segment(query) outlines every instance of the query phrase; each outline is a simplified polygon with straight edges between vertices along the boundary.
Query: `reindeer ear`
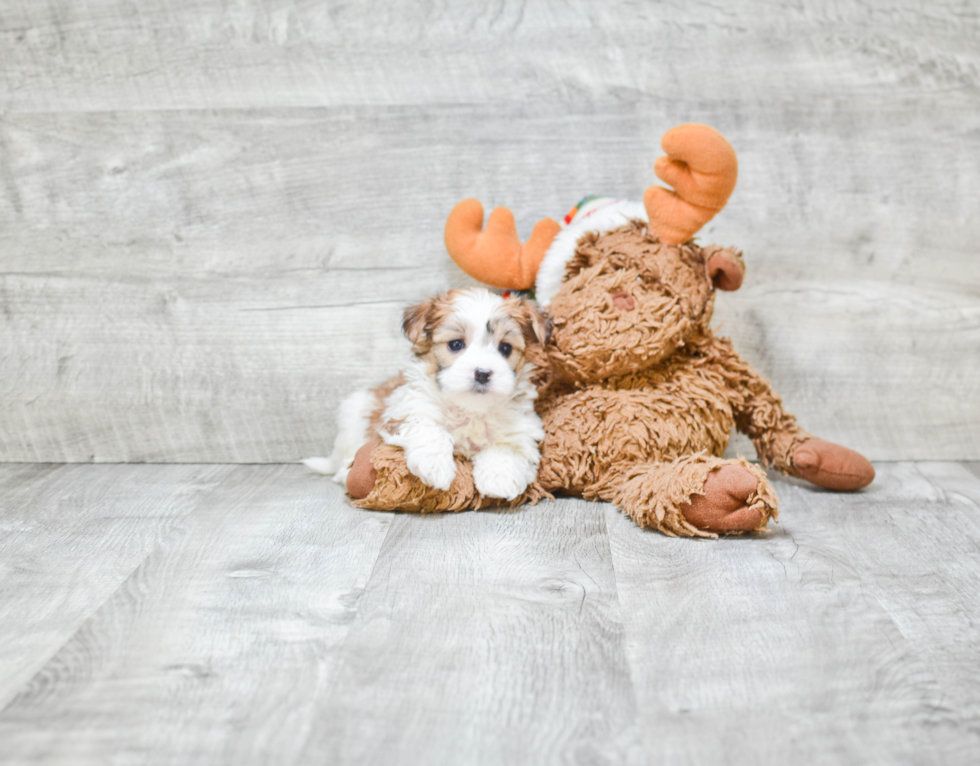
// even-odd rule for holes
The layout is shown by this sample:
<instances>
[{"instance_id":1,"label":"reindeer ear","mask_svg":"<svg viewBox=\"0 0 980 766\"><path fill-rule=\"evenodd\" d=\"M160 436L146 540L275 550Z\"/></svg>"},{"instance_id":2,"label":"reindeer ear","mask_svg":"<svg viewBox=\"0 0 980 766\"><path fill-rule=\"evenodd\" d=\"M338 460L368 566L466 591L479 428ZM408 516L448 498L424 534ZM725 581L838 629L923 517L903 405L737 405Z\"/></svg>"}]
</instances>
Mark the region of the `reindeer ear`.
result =
<instances>
[{"instance_id":1,"label":"reindeer ear","mask_svg":"<svg viewBox=\"0 0 980 766\"><path fill-rule=\"evenodd\" d=\"M715 288L725 291L734 291L740 287L744 278L745 266L741 256L741 252L733 249L712 246L703 250L707 266L707 273Z\"/></svg>"}]
</instances>

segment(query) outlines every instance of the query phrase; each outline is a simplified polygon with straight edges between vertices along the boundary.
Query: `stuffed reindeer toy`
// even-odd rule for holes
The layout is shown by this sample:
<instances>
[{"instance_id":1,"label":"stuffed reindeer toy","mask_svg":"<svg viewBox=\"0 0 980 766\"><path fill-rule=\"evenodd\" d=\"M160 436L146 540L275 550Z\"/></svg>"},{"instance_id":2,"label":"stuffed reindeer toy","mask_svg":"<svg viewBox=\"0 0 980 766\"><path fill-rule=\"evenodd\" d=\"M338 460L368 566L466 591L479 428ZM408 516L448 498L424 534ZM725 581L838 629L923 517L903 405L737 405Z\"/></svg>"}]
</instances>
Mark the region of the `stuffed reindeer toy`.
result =
<instances>
[{"instance_id":1,"label":"stuffed reindeer toy","mask_svg":"<svg viewBox=\"0 0 980 766\"><path fill-rule=\"evenodd\" d=\"M510 210L494 209L484 230L482 205L472 198L458 204L448 218L444 237L449 254L467 274L489 285L510 290L534 290L553 327L545 349L549 370L542 378L535 405L544 428L537 478L513 504L566 493L614 503L638 523L674 536L711 537L717 534L761 530L777 515L777 496L763 469L743 459L723 459L733 427L751 437L762 465L834 490L858 490L873 481L874 468L860 453L809 435L786 409L768 381L738 355L728 339L715 336L710 326L716 291L738 290L745 272L741 253L733 248L699 244L692 238L726 203L737 181L737 158L727 139L709 126L688 124L670 130L661 141L666 154L655 162L655 173L674 190L650 186L641 203L588 197L567 215L563 226L548 218L538 222L527 242L521 243ZM478 493L469 461L457 454L455 478L448 490L433 489L411 473L399 448L374 441L362 447L352 465L347 487L358 507L422 512L475 509L501 503Z\"/></svg>"}]
</instances>

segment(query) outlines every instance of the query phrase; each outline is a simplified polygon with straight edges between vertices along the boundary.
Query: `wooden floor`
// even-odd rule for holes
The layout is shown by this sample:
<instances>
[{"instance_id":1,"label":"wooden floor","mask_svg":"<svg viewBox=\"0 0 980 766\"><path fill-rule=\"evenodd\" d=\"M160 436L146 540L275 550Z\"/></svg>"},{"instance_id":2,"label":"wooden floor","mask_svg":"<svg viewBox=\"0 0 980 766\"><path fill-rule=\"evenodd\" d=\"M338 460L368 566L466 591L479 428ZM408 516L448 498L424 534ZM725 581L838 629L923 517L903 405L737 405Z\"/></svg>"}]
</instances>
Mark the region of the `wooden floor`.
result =
<instances>
[{"instance_id":1,"label":"wooden floor","mask_svg":"<svg viewBox=\"0 0 980 766\"><path fill-rule=\"evenodd\" d=\"M590 763L975 763L980 747L980 469L976 462L879 463L877 483L856 496L830 493L778 480L783 519L765 536L694 542L640 530L609 506L571 499L518 510L423 517L351 509L336 486L296 465L0 465L0 757L3 763L331 764Z\"/></svg>"}]
</instances>

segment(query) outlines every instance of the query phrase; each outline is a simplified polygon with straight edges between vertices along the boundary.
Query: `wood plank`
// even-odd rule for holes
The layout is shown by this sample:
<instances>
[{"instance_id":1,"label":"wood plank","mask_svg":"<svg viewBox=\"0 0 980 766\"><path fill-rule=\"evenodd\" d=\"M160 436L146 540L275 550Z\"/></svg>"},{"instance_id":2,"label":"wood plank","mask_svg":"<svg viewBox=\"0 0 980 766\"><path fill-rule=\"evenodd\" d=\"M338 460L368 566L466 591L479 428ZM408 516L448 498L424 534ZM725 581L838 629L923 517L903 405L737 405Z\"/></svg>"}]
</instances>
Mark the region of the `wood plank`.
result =
<instances>
[{"instance_id":1,"label":"wood plank","mask_svg":"<svg viewBox=\"0 0 980 766\"><path fill-rule=\"evenodd\" d=\"M627 0L522 3L409 4L396 6L375 0L351 6L297 2L204 4L190 0L144 0L137 7L122 0L88 0L83 4L40 4L27 0L6 0L0 22L0 79L5 112L179 108L273 107L338 104L515 102L658 98L673 103L694 100L755 104L786 94L814 102L876 95L884 83L899 96L914 98L978 86L975 40L980 32L980 14L972 4L921 4L908 0L872 4L810 0L779 6L758 2L731 7L704 2L638 5Z\"/></svg>"},{"instance_id":2,"label":"wood plank","mask_svg":"<svg viewBox=\"0 0 980 766\"><path fill-rule=\"evenodd\" d=\"M297 466L239 466L230 470L225 481L163 540L0 714L0 739L4 744L4 757L14 762L100 764L108 761L151 763L289 763L309 733L316 701L327 685L390 522L390 515L367 513L348 506L336 485ZM166 468L151 467L164 477Z\"/></svg>"},{"instance_id":3,"label":"wood plank","mask_svg":"<svg viewBox=\"0 0 980 766\"><path fill-rule=\"evenodd\" d=\"M633 689L623 647L622 618L610 562L602 506L569 499L520 510L431 517L397 516L364 593L333 683L317 701L316 726L301 759L304 763L536 764L546 762L643 763Z\"/></svg>"},{"instance_id":4,"label":"wood plank","mask_svg":"<svg viewBox=\"0 0 980 766\"><path fill-rule=\"evenodd\" d=\"M651 170L662 132L681 121L703 121L722 128L740 155L740 182L726 210L704 228L701 239L737 245L746 251L750 283L840 278L965 289L980 280L980 266L972 256L980 225L971 214L980 202L980 162L972 159L980 144L975 103L954 93L923 104L886 95L842 102L831 117L818 104L632 103L602 100L552 104L481 103L444 106L370 106L280 110L170 111L6 115L0 126L0 243L4 249L3 272L162 277L197 274L229 277L247 272L300 281L312 272L373 268L448 269L442 236L445 215L466 195L513 209L524 237L541 216L559 217L585 193L602 193L638 199L655 178ZM921 149L922 135L930 136L928 155Z\"/></svg>"},{"instance_id":5,"label":"wood plank","mask_svg":"<svg viewBox=\"0 0 980 766\"><path fill-rule=\"evenodd\" d=\"M944 527L921 512L924 503L961 517L964 510L944 508L934 486L902 478L916 469L908 464L882 464L875 484L868 491L851 495L828 493L782 480L777 486L781 500L782 522L763 538L737 538L697 545L637 532L629 520L610 509L607 522L641 715L657 724L645 728L647 753L652 762L729 763L785 762L804 751L810 761L882 763L925 761L968 763L977 749L975 659L978 629L971 622L976 596L963 580L977 577L976 528Z\"/></svg>"},{"instance_id":6,"label":"wood plank","mask_svg":"<svg viewBox=\"0 0 980 766\"><path fill-rule=\"evenodd\" d=\"M117 589L150 552L230 473L230 468L210 466L102 466L0 465L0 622L0 710L5 706Z\"/></svg>"},{"instance_id":7,"label":"wood plank","mask_svg":"<svg viewBox=\"0 0 980 766\"><path fill-rule=\"evenodd\" d=\"M402 367L410 352L400 330L402 309L410 300L346 302L351 296L335 295L329 277L307 280L297 301L297 285L240 278L232 288L221 282L152 281L102 284L93 280L25 279L11 295L8 327L20 341L6 345L0 355L10 375L3 396L7 414L0 422L0 460L33 459L55 454L63 461L284 462L330 451L337 403L354 387L375 384ZM418 282L406 281L388 292L404 296L418 288Z\"/></svg>"},{"instance_id":8,"label":"wood plank","mask_svg":"<svg viewBox=\"0 0 980 766\"><path fill-rule=\"evenodd\" d=\"M980 679L976 665L980 523L980 476L975 463L878 463L878 481L864 492L838 495L777 478L783 519L767 536L698 543L647 533L608 506L570 499L521 510L428 517L368 513L349 508L335 485L296 466L88 466L0 465L0 567L0 674L57 648L11 701L0 696L0 763L283 763L312 762L539 763L543 761L723 763L784 762L804 751L813 762L972 762L980 745ZM10 656L22 633L35 647L32 656Z\"/></svg>"},{"instance_id":9,"label":"wood plank","mask_svg":"<svg viewBox=\"0 0 980 766\"><path fill-rule=\"evenodd\" d=\"M59 464L45 463L0 463L0 498L4 498L6 502L15 503L21 501L18 499L37 491L38 486L46 482L51 474L63 467ZM0 506L0 514L3 513L4 506ZM4 517L0 515L0 520Z\"/></svg>"},{"instance_id":10,"label":"wood plank","mask_svg":"<svg viewBox=\"0 0 980 766\"><path fill-rule=\"evenodd\" d=\"M331 291L331 275L296 281L237 278L231 285L222 280L142 280L123 283L84 279L35 277L8 278L6 340L0 353L7 383L0 396L7 413L0 423L0 460L282 462L330 451L334 435L336 406L349 391L384 380L408 363L409 348L399 329L402 308L424 292L420 282L396 273L383 280L396 300L346 303L348 296ZM964 295L882 285L825 282L746 289L746 297L723 295L722 332L732 335L740 352L770 377L790 409L811 432L858 449L875 459L912 454L919 457L980 454L980 396L975 396L980 369L980 306ZM902 418L884 418L888 412L902 412Z\"/></svg>"},{"instance_id":11,"label":"wood plank","mask_svg":"<svg viewBox=\"0 0 980 766\"><path fill-rule=\"evenodd\" d=\"M441 242L442 223L455 200L444 191L454 180L458 146L470 143L453 129L470 127L474 118L453 119L451 109L437 122L418 107L211 111L170 111L16 115L0 124L0 160L4 182L0 186L0 222L18 222L21 230L0 229L5 272L168 278L200 274L215 278L258 273L272 280L289 276L296 282L332 270L338 292L346 288L345 277L369 269L429 269L449 262Z\"/></svg>"}]
</instances>

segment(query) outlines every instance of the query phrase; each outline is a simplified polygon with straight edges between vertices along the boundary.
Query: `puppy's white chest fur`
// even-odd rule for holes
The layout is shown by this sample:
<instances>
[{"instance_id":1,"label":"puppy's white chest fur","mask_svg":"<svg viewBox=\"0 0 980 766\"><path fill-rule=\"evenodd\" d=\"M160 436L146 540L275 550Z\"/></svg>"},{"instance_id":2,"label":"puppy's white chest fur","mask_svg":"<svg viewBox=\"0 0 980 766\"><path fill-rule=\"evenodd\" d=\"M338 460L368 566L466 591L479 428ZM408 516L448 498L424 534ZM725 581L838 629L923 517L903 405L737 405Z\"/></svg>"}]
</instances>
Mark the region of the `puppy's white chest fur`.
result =
<instances>
[{"instance_id":1,"label":"puppy's white chest fur","mask_svg":"<svg viewBox=\"0 0 980 766\"><path fill-rule=\"evenodd\" d=\"M456 450L465 456L471 458L482 449L493 443L495 430L488 418L479 415L458 407L449 406L446 411L445 426L453 437Z\"/></svg>"},{"instance_id":2,"label":"puppy's white chest fur","mask_svg":"<svg viewBox=\"0 0 980 766\"><path fill-rule=\"evenodd\" d=\"M432 376L428 375L420 365L413 364L406 373L406 382L389 397L382 421L381 438L388 443L403 446L421 426L437 425L451 437L454 451L470 459L492 445L507 444L529 438L535 442L543 437L543 429L533 407L537 392L533 385L524 380L517 381L511 397L503 400L475 394L462 401L446 397Z\"/></svg>"},{"instance_id":3,"label":"puppy's white chest fur","mask_svg":"<svg viewBox=\"0 0 980 766\"><path fill-rule=\"evenodd\" d=\"M490 410L475 411L449 403L444 403L442 424L453 438L454 450L471 460L481 451L493 445L513 441L515 434L527 435L536 440L543 438L540 421L533 409L532 403L537 392L532 388L528 391L523 391L519 400Z\"/></svg>"}]
</instances>

